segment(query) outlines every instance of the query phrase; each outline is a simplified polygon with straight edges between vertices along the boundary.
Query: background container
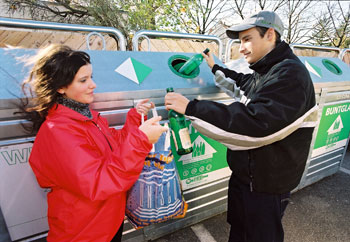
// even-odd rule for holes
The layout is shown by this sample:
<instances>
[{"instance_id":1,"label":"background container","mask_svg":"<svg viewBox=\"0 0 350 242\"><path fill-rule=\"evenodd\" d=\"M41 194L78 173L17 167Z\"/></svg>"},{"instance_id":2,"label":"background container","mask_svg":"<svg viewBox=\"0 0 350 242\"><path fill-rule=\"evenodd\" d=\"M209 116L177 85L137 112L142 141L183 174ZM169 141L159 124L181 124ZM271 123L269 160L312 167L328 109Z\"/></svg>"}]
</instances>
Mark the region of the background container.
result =
<instances>
[{"instance_id":1,"label":"background container","mask_svg":"<svg viewBox=\"0 0 350 242\"><path fill-rule=\"evenodd\" d=\"M212 36L192 35L152 31L139 31L133 40L134 51L124 51L125 44L123 36L117 35L119 51L105 51L89 50L94 70L94 79L97 84L95 100L92 106L108 119L110 125L118 129L124 124L127 111L141 99L148 98L156 104L158 113L163 117L163 122L167 122L167 112L164 106L165 89L170 86L190 99L196 98L228 103L234 101L213 84L213 75L205 63L196 71L196 75L185 77L177 74L172 67L180 61L184 61L195 53L185 53L181 51L165 52L138 52L139 38L145 38L150 50L156 47L160 50L162 39L150 40L149 37L163 38L211 40L215 42L216 48L209 45L210 50L218 51L216 62L222 64L222 45L220 40ZM27 122L15 114L17 98L21 96L20 84L27 74L29 69L23 62L27 56L33 55L37 50L27 47L22 49L0 48L0 206L4 219L0 216L0 240L4 238L18 240L27 237L29 242L45 236L48 229L46 214L46 190L40 189L28 164L28 159L34 137L24 133L20 125ZM349 140L350 73L349 67L332 54L325 57L299 57L309 70L315 86L316 98L319 108L319 122L315 130L305 171L297 190L337 172L344 157ZM203 136L190 126L191 139L195 148L193 153L186 157L174 156L183 188L185 199L189 205L186 218L173 220L136 230L127 222L124 227L123 241L141 241L157 238L226 211L228 182L230 171L226 163L226 148L220 144ZM77 32L86 31L104 32L101 28L41 22L0 19L0 25L8 27L34 28L63 29ZM231 47L228 43L226 53L226 57L231 56ZM200 42L200 51L205 48L205 42ZM107 29L113 33L118 33L118 31ZM177 44L171 40L172 45ZM146 45L141 42L141 47ZM342 51L331 49L336 52Z\"/></svg>"}]
</instances>

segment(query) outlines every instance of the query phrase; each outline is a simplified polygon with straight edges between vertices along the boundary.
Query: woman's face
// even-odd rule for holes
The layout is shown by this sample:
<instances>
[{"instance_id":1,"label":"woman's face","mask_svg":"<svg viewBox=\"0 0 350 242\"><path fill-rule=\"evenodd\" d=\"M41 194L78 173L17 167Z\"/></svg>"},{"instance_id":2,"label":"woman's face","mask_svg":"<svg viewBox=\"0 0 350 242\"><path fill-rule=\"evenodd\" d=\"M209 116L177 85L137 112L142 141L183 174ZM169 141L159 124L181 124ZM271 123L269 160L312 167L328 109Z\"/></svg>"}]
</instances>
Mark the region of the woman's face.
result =
<instances>
[{"instance_id":1,"label":"woman's face","mask_svg":"<svg viewBox=\"0 0 350 242\"><path fill-rule=\"evenodd\" d=\"M92 79L92 64L88 64L81 67L76 74L72 82L72 83L65 87L58 89L58 92L64 96L70 99L74 100L78 102L87 104L92 103L94 99L93 94L93 92L96 87L96 85Z\"/></svg>"}]
</instances>

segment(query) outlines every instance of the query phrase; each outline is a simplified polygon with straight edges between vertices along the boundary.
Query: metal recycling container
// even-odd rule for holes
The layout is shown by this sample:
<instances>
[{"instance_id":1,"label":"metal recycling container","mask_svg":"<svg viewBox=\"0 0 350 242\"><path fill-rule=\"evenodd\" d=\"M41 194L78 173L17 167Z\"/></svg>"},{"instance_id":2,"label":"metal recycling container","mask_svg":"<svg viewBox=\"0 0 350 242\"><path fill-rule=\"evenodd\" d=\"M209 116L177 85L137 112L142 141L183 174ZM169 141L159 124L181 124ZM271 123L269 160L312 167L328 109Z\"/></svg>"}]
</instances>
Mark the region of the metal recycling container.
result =
<instances>
[{"instance_id":1,"label":"metal recycling container","mask_svg":"<svg viewBox=\"0 0 350 242\"><path fill-rule=\"evenodd\" d=\"M232 102L231 98L217 88L214 84L212 72L205 63L189 76L182 76L176 72L176 65L187 60L193 53L149 52L123 51L97 51L89 50L93 67L94 79L97 85L93 108L100 111L101 115L107 118L111 126L121 128L125 120L127 111L141 99L148 98L156 104L158 113L163 117L163 122L167 122L167 112L164 106L164 98L166 87L172 87L189 98L208 99L223 102ZM20 123L27 122L13 113L17 110L16 103L21 96L20 84L27 75L30 67L25 65L26 58L35 54L37 50L31 49L10 49L0 48L0 119L0 205L6 225L12 240L16 240L36 234L45 233L48 229L46 214L47 209L46 198L46 191L40 188L37 183L28 163L28 159L35 136L31 137L24 133ZM190 156L175 157L185 199L189 205L186 217L146 227L136 231L128 222L124 227L123 241L140 241L154 239L186 226L226 211L227 185L230 172L225 160L226 148L222 145L201 135L190 126L191 140L196 149ZM220 60L215 60L222 64Z\"/></svg>"},{"instance_id":2,"label":"metal recycling container","mask_svg":"<svg viewBox=\"0 0 350 242\"><path fill-rule=\"evenodd\" d=\"M0 48L0 207L2 212L0 216L0 239L10 236L12 241L27 238L32 241L37 238L44 237L48 227L46 215L47 208L46 199L46 190L40 188L28 164L28 159L35 136L28 136L21 127L21 123L27 122L13 113L17 110L18 97L21 97L20 84L27 75L30 67L25 65L25 59L36 53L35 49L10 49ZM190 76L183 76L177 73L178 65L187 60L193 53L118 51L89 51L94 71L94 80L97 84L95 100L92 106L108 119L111 126L121 128L125 121L127 111L141 99L148 98L156 104L158 113L163 117L163 122L167 122L167 112L164 106L165 88L170 87L190 98L213 100L225 103L234 101L215 86L212 73L205 63ZM348 66L336 58L306 57L299 57L308 69L315 86L317 102L319 106L319 122L315 130L305 171L297 190L337 172L344 157L349 135L350 93L350 71ZM191 140L195 148L190 156L174 156L185 199L189 205L186 218L173 220L136 230L127 221L124 227L123 241L143 241L157 238L220 213L226 211L228 180L231 173L226 163L226 147L198 133L189 123ZM36 28L41 24L25 21L23 24ZM71 30L81 29L73 25L64 25ZM222 64L220 60L216 59L217 64ZM54 24L53 29L61 24ZM88 31L99 31L93 28Z\"/></svg>"},{"instance_id":3,"label":"metal recycling container","mask_svg":"<svg viewBox=\"0 0 350 242\"><path fill-rule=\"evenodd\" d=\"M345 155L349 140L350 126L350 70L349 66L338 58L322 57L305 57L299 56L299 58L304 64L309 71L315 87L316 101L319 107L318 116L318 123L315 129L305 170L300 183L297 189L300 189L337 172L340 167Z\"/></svg>"}]
</instances>

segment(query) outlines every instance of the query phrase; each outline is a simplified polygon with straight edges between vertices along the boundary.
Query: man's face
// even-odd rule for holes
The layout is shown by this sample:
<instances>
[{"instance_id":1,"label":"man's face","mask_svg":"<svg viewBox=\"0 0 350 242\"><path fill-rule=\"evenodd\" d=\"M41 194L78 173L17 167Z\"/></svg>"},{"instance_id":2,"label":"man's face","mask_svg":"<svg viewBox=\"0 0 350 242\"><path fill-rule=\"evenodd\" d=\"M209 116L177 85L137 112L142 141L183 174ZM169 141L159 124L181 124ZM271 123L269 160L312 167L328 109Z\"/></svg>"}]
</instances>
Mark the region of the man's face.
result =
<instances>
[{"instance_id":1,"label":"man's face","mask_svg":"<svg viewBox=\"0 0 350 242\"><path fill-rule=\"evenodd\" d=\"M239 33L239 38L241 42L239 51L243 54L244 57L249 64L252 64L256 62L266 55L268 53L274 48L274 40L271 39L271 30L274 34L273 29L270 29L265 33L264 37L261 37L257 29L255 27L250 29L243 31Z\"/></svg>"}]
</instances>

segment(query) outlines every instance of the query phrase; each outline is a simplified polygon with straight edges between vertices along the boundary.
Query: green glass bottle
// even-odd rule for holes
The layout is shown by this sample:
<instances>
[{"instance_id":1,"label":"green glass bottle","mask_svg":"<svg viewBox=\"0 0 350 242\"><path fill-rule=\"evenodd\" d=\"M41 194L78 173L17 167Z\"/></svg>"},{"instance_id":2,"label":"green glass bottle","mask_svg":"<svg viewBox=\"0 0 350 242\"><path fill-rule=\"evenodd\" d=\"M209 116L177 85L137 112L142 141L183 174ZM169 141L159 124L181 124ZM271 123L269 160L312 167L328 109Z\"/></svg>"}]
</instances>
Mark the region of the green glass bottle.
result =
<instances>
[{"instance_id":1,"label":"green glass bottle","mask_svg":"<svg viewBox=\"0 0 350 242\"><path fill-rule=\"evenodd\" d=\"M190 59L185 62L179 70L179 72L183 74L188 75L193 71L203 62L203 58L202 54L194 54ZM209 51L209 49L207 48L202 52L205 54L207 54Z\"/></svg>"},{"instance_id":2,"label":"green glass bottle","mask_svg":"<svg viewBox=\"0 0 350 242\"><path fill-rule=\"evenodd\" d=\"M176 152L180 155L190 154L193 150L189 133L188 129L186 125L186 120L184 115L177 112L173 110L169 110L168 115L172 136L176 148ZM170 87L166 89L167 93L172 92L174 92L173 88L171 87Z\"/></svg>"}]
</instances>

